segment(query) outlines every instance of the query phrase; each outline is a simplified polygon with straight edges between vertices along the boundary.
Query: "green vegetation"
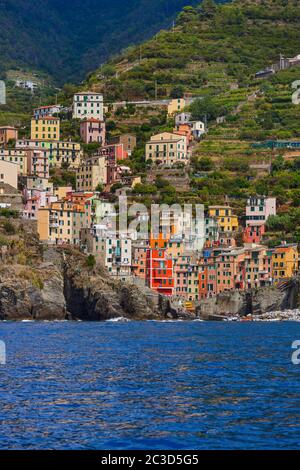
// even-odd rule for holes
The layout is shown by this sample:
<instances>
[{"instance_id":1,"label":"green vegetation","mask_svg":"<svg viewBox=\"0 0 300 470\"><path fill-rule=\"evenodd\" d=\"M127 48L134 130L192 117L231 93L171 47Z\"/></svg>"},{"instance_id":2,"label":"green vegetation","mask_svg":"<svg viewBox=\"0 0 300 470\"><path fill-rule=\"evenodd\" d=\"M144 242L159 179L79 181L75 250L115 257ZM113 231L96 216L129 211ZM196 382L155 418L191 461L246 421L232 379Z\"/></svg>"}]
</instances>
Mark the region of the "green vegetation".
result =
<instances>
[{"instance_id":1,"label":"green vegetation","mask_svg":"<svg viewBox=\"0 0 300 470\"><path fill-rule=\"evenodd\" d=\"M19 212L11 209L1 208L0 209L0 217L11 218L19 218Z\"/></svg>"},{"instance_id":2,"label":"green vegetation","mask_svg":"<svg viewBox=\"0 0 300 470\"><path fill-rule=\"evenodd\" d=\"M154 0L150 2L146 0L115 0L111 2L99 2L99 0L65 0L63 4L58 0L32 0L28 2L21 0L5 0L0 12L0 79L7 70L16 66L46 71L61 83L71 79L79 82L87 72L94 69L96 64L102 63L112 54L119 52L121 48L144 39L171 23L174 14L179 11L186 4L186 0ZM111 66L104 66L102 72L104 76L112 76L115 72ZM190 4L197 4L199 0L190 0Z\"/></svg>"},{"instance_id":3,"label":"green vegetation","mask_svg":"<svg viewBox=\"0 0 300 470\"><path fill-rule=\"evenodd\" d=\"M86 265L90 270L91 268L91 270L95 268L96 264L96 260L94 256L93 255L89 255L86 259Z\"/></svg>"},{"instance_id":4,"label":"green vegetation","mask_svg":"<svg viewBox=\"0 0 300 470\"><path fill-rule=\"evenodd\" d=\"M204 97L209 97L230 91L235 84L242 88L249 88L250 78L259 70L278 60L280 53L292 56L298 53L300 34L298 25L300 17L298 5L294 0L259 0L254 2L249 0L236 0L224 5L218 5L210 0L197 7L185 7L178 17L175 28L168 31L162 30L150 40L140 46L130 48L108 63L109 67L117 72L117 78L111 74L103 76L100 69L89 77L89 83L94 86L98 84L105 92L107 99L154 98L156 89L161 98L173 96L176 89L181 96L183 90ZM226 110L233 108L238 101L240 92L238 89L235 97L235 93L226 99ZM212 115L216 111L213 106Z\"/></svg>"}]
</instances>

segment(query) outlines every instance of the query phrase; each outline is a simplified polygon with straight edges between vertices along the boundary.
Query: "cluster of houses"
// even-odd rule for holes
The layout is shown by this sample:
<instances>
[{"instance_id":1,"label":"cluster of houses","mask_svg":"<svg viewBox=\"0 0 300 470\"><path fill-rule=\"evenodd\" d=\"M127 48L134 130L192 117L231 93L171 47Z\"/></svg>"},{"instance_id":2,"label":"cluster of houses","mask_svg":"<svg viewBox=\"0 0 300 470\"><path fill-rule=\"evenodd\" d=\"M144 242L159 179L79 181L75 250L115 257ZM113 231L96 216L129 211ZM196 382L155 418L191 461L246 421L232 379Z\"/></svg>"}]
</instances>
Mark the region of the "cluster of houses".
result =
<instances>
[{"instance_id":1,"label":"cluster of houses","mask_svg":"<svg viewBox=\"0 0 300 470\"><path fill-rule=\"evenodd\" d=\"M131 176L130 168L121 162L128 158L136 146L136 136L132 134L125 134L115 138L113 142L106 143L106 127L103 112L103 98L101 94L87 92L74 95L73 112L73 117L80 120L80 130L81 142L61 139L60 120L58 114L62 108L58 105L46 106L35 109L31 121L31 133L30 138L18 138L18 129L8 126L0 127L0 184L7 184L16 189L18 188L18 182L22 177L22 186L26 191L26 213L28 218L36 219L36 211L40 207L36 200L48 201L44 194L39 198L39 191L53 197L53 193L49 193L49 176L51 168L62 169L70 169L76 172L77 189L83 191L93 191L100 185L109 190L112 184L119 183L136 184L137 180ZM83 144L98 143L98 151L90 158L84 158ZM35 181L42 181L42 186ZM31 181L35 182L32 186ZM36 210L32 210L34 206Z\"/></svg>"},{"instance_id":2,"label":"cluster of houses","mask_svg":"<svg viewBox=\"0 0 300 470\"><path fill-rule=\"evenodd\" d=\"M282 244L271 250L261 243L267 221L270 215L276 215L276 199L266 197L248 198L246 209L246 226L243 230L239 224L239 220L230 206L211 206L204 217L195 222L194 232L186 234L184 228L187 224L186 214L179 215L175 213L160 214L159 233L150 232L149 237L139 237L139 232L131 229L115 230L120 213L114 204L96 192L76 192L68 188L61 188L55 192L56 200L38 211L38 230L41 241L48 244L68 244L78 246L83 252L93 255L105 265L111 276L149 287L156 292L194 305L201 300L229 290L256 288L273 284L294 276L298 273L299 257L297 245ZM236 246L239 233L243 235L243 246ZM141 219L147 215L139 215L138 222Z\"/></svg>"},{"instance_id":3,"label":"cluster of houses","mask_svg":"<svg viewBox=\"0 0 300 470\"><path fill-rule=\"evenodd\" d=\"M80 120L81 143L61 139L60 119L58 115L61 109L58 105L35 108L31 123L31 139L19 139L17 129L9 126L0 128L0 207L11 206L7 201L12 201L18 190L22 191L22 215L24 219L36 221L40 242L51 245L73 245L101 260L112 276L147 286L158 293L193 303L228 290L263 286L293 277L298 271L298 249L296 245L281 245L271 250L262 244L268 218L276 213L276 199L265 197L251 197L246 203L244 228L230 206L213 206L201 217L193 222L192 232L185 230L192 220L185 214L160 214L159 230L142 236L135 229L117 227L121 214L111 195L112 184L120 183L120 194L124 193L124 186L132 190L142 180L132 174L125 162L136 146L136 136L132 134L121 135L107 144L103 102L103 96L97 93L76 93L73 102L73 117ZM155 163L170 166L188 163L190 156L190 146L206 132L205 123L192 120L191 114L180 110L181 103L177 103L174 131L153 135L146 144L145 157ZM76 189L71 187L54 187L49 177L51 169L72 168L76 173ZM97 150L90 156L84 155L83 144L98 143ZM148 214L138 213L138 222L149 224ZM243 245L237 241L243 238Z\"/></svg>"}]
</instances>

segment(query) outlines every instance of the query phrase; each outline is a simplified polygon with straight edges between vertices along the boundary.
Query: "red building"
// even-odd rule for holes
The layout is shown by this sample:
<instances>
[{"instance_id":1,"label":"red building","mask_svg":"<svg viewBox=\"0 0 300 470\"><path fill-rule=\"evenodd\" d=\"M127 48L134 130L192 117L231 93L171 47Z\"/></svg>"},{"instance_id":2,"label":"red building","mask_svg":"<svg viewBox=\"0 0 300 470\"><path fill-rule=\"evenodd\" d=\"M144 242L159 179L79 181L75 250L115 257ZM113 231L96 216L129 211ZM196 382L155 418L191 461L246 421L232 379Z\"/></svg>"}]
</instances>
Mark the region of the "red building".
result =
<instances>
[{"instance_id":1,"label":"red building","mask_svg":"<svg viewBox=\"0 0 300 470\"><path fill-rule=\"evenodd\" d=\"M148 249L147 252L146 277L146 284L153 290L163 295L168 296L172 296L174 292L173 262L172 258L169 258L165 249Z\"/></svg>"},{"instance_id":2,"label":"red building","mask_svg":"<svg viewBox=\"0 0 300 470\"><path fill-rule=\"evenodd\" d=\"M123 144L115 144L113 145L109 145L103 146L98 150L96 155L99 156L105 156L107 160L107 161L110 165L114 165L116 164L118 160L124 160L128 158L128 154L124 149L124 148Z\"/></svg>"},{"instance_id":3,"label":"red building","mask_svg":"<svg viewBox=\"0 0 300 470\"><path fill-rule=\"evenodd\" d=\"M250 243L257 244L261 243L263 236L265 233L265 225L260 225L262 226L247 226L244 231L243 235L243 239L244 243Z\"/></svg>"}]
</instances>

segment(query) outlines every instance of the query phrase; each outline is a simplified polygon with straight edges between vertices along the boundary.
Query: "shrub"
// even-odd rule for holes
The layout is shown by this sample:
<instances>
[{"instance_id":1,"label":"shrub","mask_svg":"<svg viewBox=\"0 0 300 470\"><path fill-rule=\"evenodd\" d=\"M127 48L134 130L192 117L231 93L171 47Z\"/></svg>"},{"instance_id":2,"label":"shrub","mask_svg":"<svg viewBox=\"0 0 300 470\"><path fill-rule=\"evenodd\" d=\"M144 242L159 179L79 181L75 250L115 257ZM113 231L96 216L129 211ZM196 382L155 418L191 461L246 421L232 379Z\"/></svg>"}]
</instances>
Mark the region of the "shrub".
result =
<instances>
[{"instance_id":1,"label":"shrub","mask_svg":"<svg viewBox=\"0 0 300 470\"><path fill-rule=\"evenodd\" d=\"M92 270L96 265L96 260L94 256L93 255L89 255L86 260L86 264L88 268Z\"/></svg>"},{"instance_id":2,"label":"shrub","mask_svg":"<svg viewBox=\"0 0 300 470\"><path fill-rule=\"evenodd\" d=\"M10 235L14 235L16 232L16 230L14 226L9 220L3 222L2 227L4 230L6 234Z\"/></svg>"}]
</instances>

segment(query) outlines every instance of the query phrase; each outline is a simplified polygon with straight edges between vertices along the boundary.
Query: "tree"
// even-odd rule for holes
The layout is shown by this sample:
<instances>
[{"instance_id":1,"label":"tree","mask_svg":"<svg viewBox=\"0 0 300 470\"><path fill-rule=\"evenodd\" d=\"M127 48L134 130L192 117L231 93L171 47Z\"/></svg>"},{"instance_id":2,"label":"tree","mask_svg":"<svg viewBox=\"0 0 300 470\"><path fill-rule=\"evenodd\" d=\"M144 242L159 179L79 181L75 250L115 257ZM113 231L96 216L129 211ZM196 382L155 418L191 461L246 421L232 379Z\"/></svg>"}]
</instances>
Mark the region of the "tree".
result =
<instances>
[{"instance_id":1,"label":"tree","mask_svg":"<svg viewBox=\"0 0 300 470\"><path fill-rule=\"evenodd\" d=\"M199 159L195 157L195 158L192 159L192 164L195 170L198 171L210 171L214 169L214 164L212 160L209 156L204 156Z\"/></svg>"},{"instance_id":2,"label":"tree","mask_svg":"<svg viewBox=\"0 0 300 470\"><path fill-rule=\"evenodd\" d=\"M192 116L193 120L202 120L206 117L208 121L215 120L217 117L228 114L228 110L223 106L216 104L210 97L206 97L202 99L197 99L191 104L190 109Z\"/></svg>"},{"instance_id":3,"label":"tree","mask_svg":"<svg viewBox=\"0 0 300 470\"><path fill-rule=\"evenodd\" d=\"M96 260L94 256L93 255L89 255L86 260L86 264L88 268L92 270L93 269L95 268L96 264Z\"/></svg>"},{"instance_id":4,"label":"tree","mask_svg":"<svg viewBox=\"0 0 300 470\"><path fill-rule=\"evenodd\" d=\"M210 17L214 16L217 10L217 6L214 0L203 0L200 8L201 14L206 17Z\"/></svg>"},{"instance_id":5,"label":"tree","mask_svg":"<svg viewBox=\"0 0 300 470\"><path fill-rule=\"evenodd\" d=\"M96 192L102 193L104 189L104 185L101 183L99 183L96 188Z\"/></svg>"},{"instance_id":6,"label":"tree","mask_svg":"<svg viewBox=\"0 0 300 470\"><path fill-rule=\"evenodd\" d=\"M178 85L178 86L173 87L170 93L170 98L177 99L179 99L183 98L184 94L184 87L182 85Z\"/></svg>"}]
</instances>

